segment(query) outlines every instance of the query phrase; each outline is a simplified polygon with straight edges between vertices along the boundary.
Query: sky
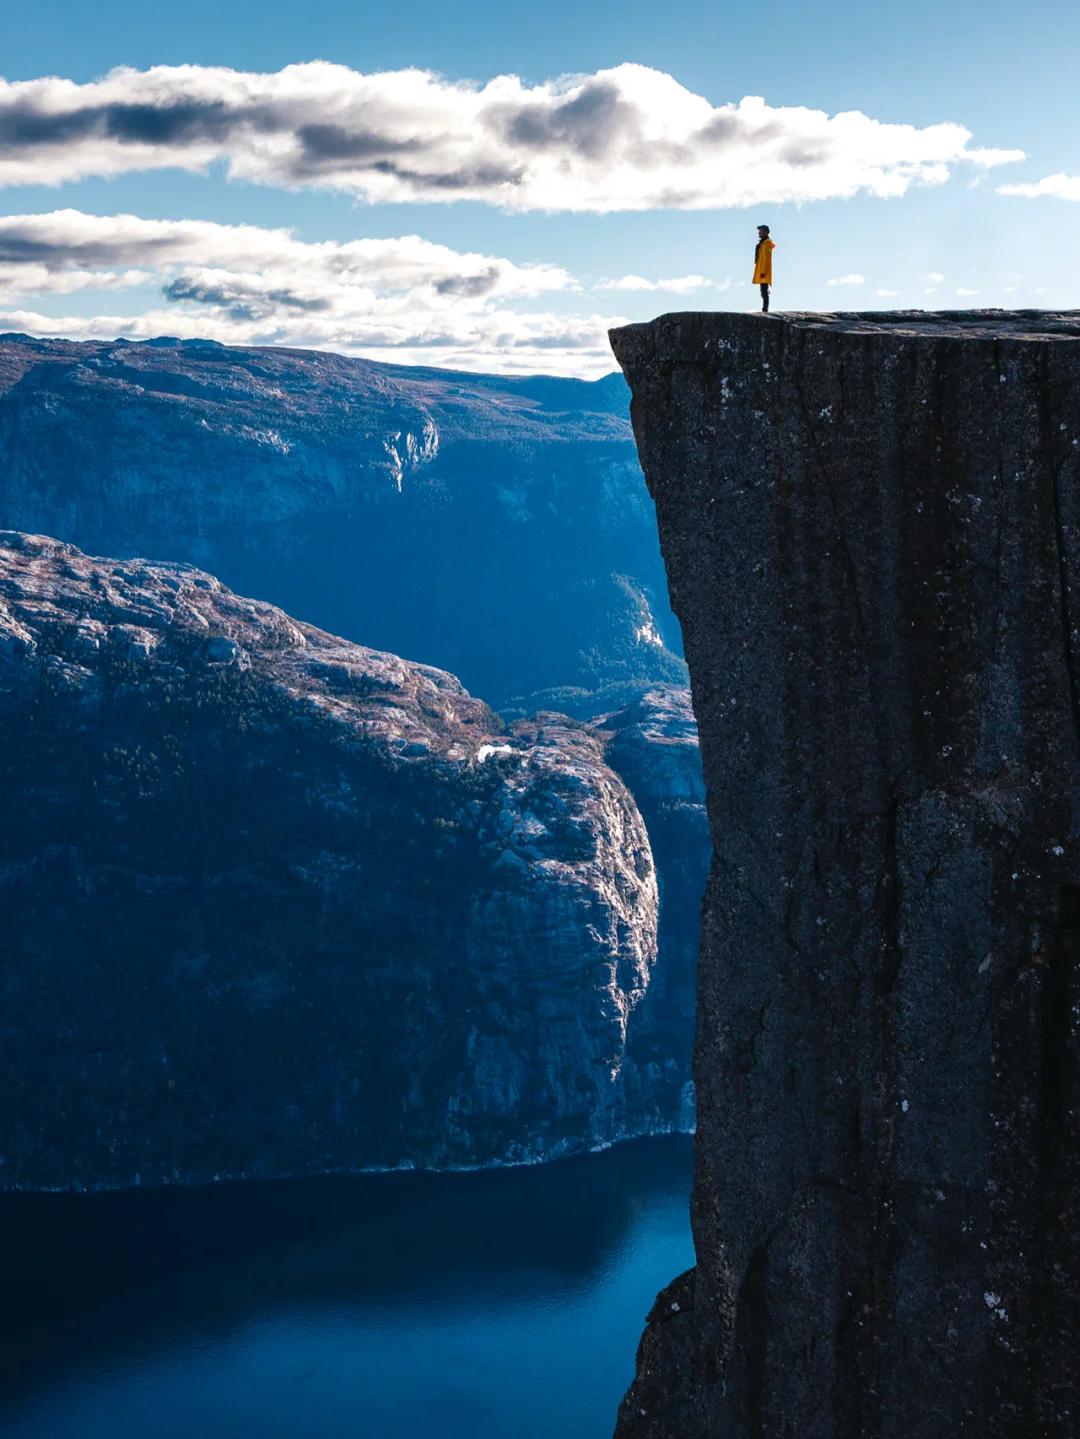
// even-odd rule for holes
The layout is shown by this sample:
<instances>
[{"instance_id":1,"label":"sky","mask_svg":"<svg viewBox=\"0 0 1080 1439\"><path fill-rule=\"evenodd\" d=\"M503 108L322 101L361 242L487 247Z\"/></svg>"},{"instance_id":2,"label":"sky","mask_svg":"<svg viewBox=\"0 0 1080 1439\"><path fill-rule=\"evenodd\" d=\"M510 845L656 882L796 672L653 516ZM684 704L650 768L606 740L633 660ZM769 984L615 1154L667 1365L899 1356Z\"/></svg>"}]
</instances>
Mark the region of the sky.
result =
<instances>
[{"instance_id":1,"label":"sky","mask_svg":"<svg viewBox=\"0 0 1080 1439\"><path fill-rule=\"evenodd\" d=\"M760 302L750 282L757 224L769 223L775 243L773 310L1080 307L1080 106L1077 99L1080 5L1046 0L1035 11L999 0L910 0L902 7L844 0L638 4L630 0L555 0L529 6L488 1L188 0L180 7L116 0L35 0L0 10L0 330L88 338L206 337L234 343L304 345L394 361L485 371L599 376L613 369L606 328L673 309L754 309Z\"/></svg>"}]
</instances>

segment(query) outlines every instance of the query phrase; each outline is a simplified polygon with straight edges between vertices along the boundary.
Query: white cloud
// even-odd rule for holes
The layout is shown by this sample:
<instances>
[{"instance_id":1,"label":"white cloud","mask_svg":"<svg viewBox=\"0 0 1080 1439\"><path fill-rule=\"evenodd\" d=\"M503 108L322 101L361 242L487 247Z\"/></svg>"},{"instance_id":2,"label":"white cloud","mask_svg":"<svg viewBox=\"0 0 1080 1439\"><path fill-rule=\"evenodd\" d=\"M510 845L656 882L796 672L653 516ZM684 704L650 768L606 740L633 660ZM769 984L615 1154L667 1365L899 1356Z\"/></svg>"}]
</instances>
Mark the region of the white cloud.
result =
<instances>
[{"instance_id":1,"label":"white cloud","mask_svg":"<svg viewBox=\"0 0 1080 1439\"><path fill-rule=\"evenodd\" d=\"M686 276L659 280L656 285L656 290L678 294L687 294L699 289L713 286L713 282L699 275Z\"/></svg>"},{"instance_id":2,"label":"white cloud","mask_svg":"<svg viewBox=\"0 0 1080 1439\"><path fill-rule=\"evenodd\" d=\"M879 297L893 297L899 294L899 292L895 290L879 288L875 293Z\"/></svg>"},{"instance_id":3,"label":"white cloud","mask_svg":"<svg viewBox=\"0 0 1080 1439\"><path fill-rule=\"evenodd\" d=\"M210 265L231 271L287 274L295 282L292 300L277 296L281 304L324 298L336 285L352 290L372 282L395 291L425 287L444 301L487 298L493 295L534 297L548 291L577 288L566 270L549 264L523 265L475 253L461 253L412 235L393 239L361 239L349 242L300 242L287 230L189 220L171 221L146 220L133 215L95 216L67 209L41 214L0 217L0 287L16 282L21 290L68 290L88 284L116 284L120 273L127 284L146 280L142 271L170 268L186 274L194 267Z\"/></svg>"},{"instance_id":4,"label":"white cloud","mask_svg":"<svg viewBox=\"0 0 1080 1439\"><path fill-rule=\"evenodd\" d=\"M609 327L627 323L627 316L562 316L511 312L490 315L484 325L402 338L370 326L341 323L264 327L230 323L219 316L163 309L148 310L138 315L53 316L30 310L0 309L0 329L40 336L62 336L74 339L147 339L168 334L182 339L206 338L239 345L279 344L351 354L385 361L486 373L571 375L588 378L607 374L615 367L606 337Z\"/></svg>"},{"instance_id":5,"label":"white cloud","mask_svg":"<svg viewBox=\"0 0 1080 1439\"><path fill-rule=\"evenodd\" d=\"M613 290L631 292L640 292L651 291L656 288L656 284L643 277L633 274L627 274L619 279L599 281L594 288L598 290Z\"/></svg>"},{"instance_id":6,"label":"white cloud","mask_svg":"<svg viewBox=\"0 0 1080 1439\"><path fill-rule=\"evenodd\" d=\"M686 294L702 288L727 289L730 285L730 280L725 280L721 285L700 275L691 275L675 278L651 281L635 274L628 274L619 279L599 281L593 288L599 290L642 292L662 291L679 294Z\"/></svg>"},{"instance_id":7,"label":"white cloud","mask_svg":"<svg viewBox=\"0 0 1080 1439\"><path fill-rule=\"evenodd\" d=\"M865 278L862 274L853 273L830 279L826 282L830 286L862 286L865 282Z\"/></svg>"},{"instance_id":8,"label":"white cloud","mask_svg":"<svg viewBox=\"0 0 1080 1439\"><path fill-rule=\"evenodd\" d=\"M0 83L0 185L41 184L170 167L201 171L221 160L233 178L292 188L311 186L341 189L373 202L474 200L514 210L589 211L725 208L855 195L898 196L915 184L942 184L957 163L989 168L1024 158L1021 151L970 148L971 132L955 122L922 127L880 122L855 110L832 115L803 107L771 107L759 96L717 107L664 73L634 63L530 86L507 74L481 85L449 82L420 69L364 74L320 60L265 74L191 65L117 70L87 85L55 77Z\"/></svg>"},{"instance_id":9,"label":"white cloud","mask_svg":"<svg viewBox=\"0 0 1080 1439\"><path fill-rule=\"evenodd\" d=\"M1063 173L1058 173L1044 178L1036 183L1024 183L1004 184L997 187L997 192L1004 195L1019 196L1032 198L1046 196L1060 199L1080 202L1080 176L1069 176Z\"/></svg>"},{"instance_id":10,"label":"white cloud","mask_svg":"<svg viewBox=\"0 0 1080 1439\"><path fill-rule=\"evenodd\" d=\"M925 283L936 285L943 283L946 277L943 274L935 272L926 273L918 275L918 278Z\"/></svg>"},{"instance_id":11,"label":"white cloud","mask_svg":"<svg viewBox=\"0 0 1080 1439\"><path fill-rule=\"evenodd\" d=\"M960 287L956 291L957 296L974 296L980 292L976 289Z\"/></svg>"},{"instance_id":12,"label":"white cloud","mask_svg":"<svg viewBox=\"0 0 1080 1439\"><path fill-rule=\"evenodd\" d=\"M602 373L613 368L605 331L624 317L553 312L542 303L555 294L572 294L580 289L567 271L552 265L518 265L501 257L455 251L417 237L310 243L298 240L288 231L196 221L152 221L128 215L105 217L64 210L46 214L0 217L0 328L83 338L125 336L135 339L165 334L246 344L285 344L337 350L410 362L509 371ZM137 315L51 316L41 309L42 299L81 290L113 291L138 285L157 288L163 300Z\"/></svg>"}]
</instances>

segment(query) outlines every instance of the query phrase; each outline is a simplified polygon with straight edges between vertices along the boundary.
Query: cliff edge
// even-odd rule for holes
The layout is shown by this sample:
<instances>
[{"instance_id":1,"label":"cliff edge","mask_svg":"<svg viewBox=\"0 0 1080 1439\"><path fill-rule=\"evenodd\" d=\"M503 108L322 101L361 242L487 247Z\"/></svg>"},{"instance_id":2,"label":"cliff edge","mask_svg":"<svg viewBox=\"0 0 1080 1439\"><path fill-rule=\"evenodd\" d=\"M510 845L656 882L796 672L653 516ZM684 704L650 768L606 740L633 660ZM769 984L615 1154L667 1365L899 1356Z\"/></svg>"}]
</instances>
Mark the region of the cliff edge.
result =
<instances>
[{"instance_id":1,"label":"cliff edge","mask_svg":"<svg viewBox=\"0 0 1080 1439\"><path fill-rule=\"evenodd\" d=\"M699 1119L693 1215L698 1264L656 1301L616 1431L621 1439L721 1439L1072 1435L1080 1431L1080 1113L1077 1109L1080 903L1080 314L975 312L844 315L677 314L611 332L614 351L632 387L634 434L657 512L673 607L682 625L700 733L714 855L704 910L695 1065Z\"/></svg>"}]
</instances>

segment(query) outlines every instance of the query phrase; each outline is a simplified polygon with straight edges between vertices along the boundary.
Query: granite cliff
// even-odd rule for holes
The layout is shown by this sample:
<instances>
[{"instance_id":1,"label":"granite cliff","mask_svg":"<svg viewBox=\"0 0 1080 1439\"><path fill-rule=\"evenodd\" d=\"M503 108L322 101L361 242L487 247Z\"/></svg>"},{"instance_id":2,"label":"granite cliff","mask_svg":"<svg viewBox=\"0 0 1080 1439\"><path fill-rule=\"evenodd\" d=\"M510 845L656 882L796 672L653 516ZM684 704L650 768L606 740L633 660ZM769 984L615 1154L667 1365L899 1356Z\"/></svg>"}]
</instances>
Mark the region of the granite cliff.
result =
<instances>
[{"instance_id":1,"label":"granite cliff","mask_svg":"<svg viewBox=\"0 0 1080 1439\"><path fill-rule=\"evenodd\" d=\"M242 593L258 595L339 635L451 670L504 714L521 716L545 706L587 717L629 701L650 685L685 681L678 629L669 610L652 509L635 455L625 382L617 373L597 383L549 378L511 379L387 365L334 355L276 348L248 349L205 342L85 343L0 336L0 527L50 534L92 553L194 562Z\"/></svg>"},{"instance_id":2,"label":"granite cliff","mask_svg":"<svg viewBox=\"0 0 1080 1439\"><path fill-rule=\"evenodd\" d=\"M921 313L854 315L673 315L613 332L612 345L632 387L634 434L657 512L673 607L682 625L701 740L714 854L704 912L695 1068L699 1104L693 1218L698 1264L658 1298L639 1349L637 1377L619 1413L619 1439L939 1439L945 1435L1061 1439L1080 1432L1080 967L1080 314Z\"/></svg>"},{"instance_id":3,"label":"granite cliff","mask_svg":"<svg viewBox=\"0 0 1080 1439\"><path fill-rule=\"evenodd\" d=\"M385 1165L467 1165L541 1158L688 1121L686 975L649 996L656 955L659 892L650 840L634 798L604 756L605 746L630 770L658 747L670 774L654 801L694 811L692 726L676 695L660 692L593 728L551 713L505 725L450 674L338 639L265 603L243 599L191 565L94 559L56 540L9 532L0 536L0 884L3 918L0 1023L0 1186L200 1182L220 1174L283 1174Z\"/></svg>"}]
</instances>

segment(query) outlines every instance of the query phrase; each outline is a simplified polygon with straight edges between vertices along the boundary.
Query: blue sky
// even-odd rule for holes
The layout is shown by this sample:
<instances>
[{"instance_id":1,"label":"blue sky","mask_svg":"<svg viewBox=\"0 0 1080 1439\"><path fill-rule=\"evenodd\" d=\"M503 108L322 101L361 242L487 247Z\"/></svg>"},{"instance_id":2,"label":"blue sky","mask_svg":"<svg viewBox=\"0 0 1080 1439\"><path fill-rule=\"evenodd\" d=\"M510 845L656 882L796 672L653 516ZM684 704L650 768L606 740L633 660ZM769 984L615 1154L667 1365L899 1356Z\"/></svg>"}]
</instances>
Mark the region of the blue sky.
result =
<instances>
[{"instance_id":1,"label":"blue sky","mask_svg":"<svg viewBox=\"0 0 1080 1439\"><path fill-rule=\"evenodd\" d=\"M0 122L0 327L86 335L156 330L248 341L310 343L388 358L494 369L604 372L603 325L674 308L752 308L749 265L757 222L767 220L777 241L774 309L1080 305L1080 129L1074 83L1080 59L1080 5L1053 0L1033 10L1010 4L675 4L553 3L527 7L494 3L294 4L191 0L182 7L38 0L0 14L0 71L9 84L54 75L83 86L121 65L219 67L264 76L318 58L365 75L416 68L481 86L505 74L537 87L567 74L586 77L581 105L614 86L609 129L636 104L649 122L665 123L672 101L643 71L595 77L627 62L660 73L713 108L761 95L785 155L806 149L765 200L755 201L756 154L730 136L685 176L673 161L674 206L658 183L655 157L633 175L599 155L595 133L565 141L559 109L570 89L544 91L544 135L521 143L532 170L521 184L454 189L439 166L508 164L513 138L494 151L471 142L472 116L457 90L438 90L446 142L421 156L426 176L372 199L372 180L331 166L310 180L228 140L196 170L176 168L166 144L143 166L130 147L77 137L37 148ZM920 173L871 183L903 194L842 193L868 144ZM8 91L9 115L94 107L96 93ZM341 122L341 99L325 101L319 76L305 81L294 134ZM950 122L972 136L944 145L944 183L933 183L921 130ZM196 90L220 107L212 71L170 79L159 117ZM826 131L794 107L826 113L858 111L886 130ZM784 187L801 185L831 145L826 198L799 203ZM1057 174L1074 178L1049 187L1078 199L999 194L998 185L1035 184ZM411 155L419 144L397 114L379 141ZM108 102L146 108L146 88L133 79ZM535 112L532 95L518 101L507 133L514 137ZM173 223L172 229L116 227L116 215ZM390 79L376 102L383 113L409 86ZM969 152L1025 152L1024 160L969 161ZM571 144L571 180L557 179ZM260 238L286 227L294 243ZM66 217L20 224L19 216Z\"/></svg>"}]
</instances>

